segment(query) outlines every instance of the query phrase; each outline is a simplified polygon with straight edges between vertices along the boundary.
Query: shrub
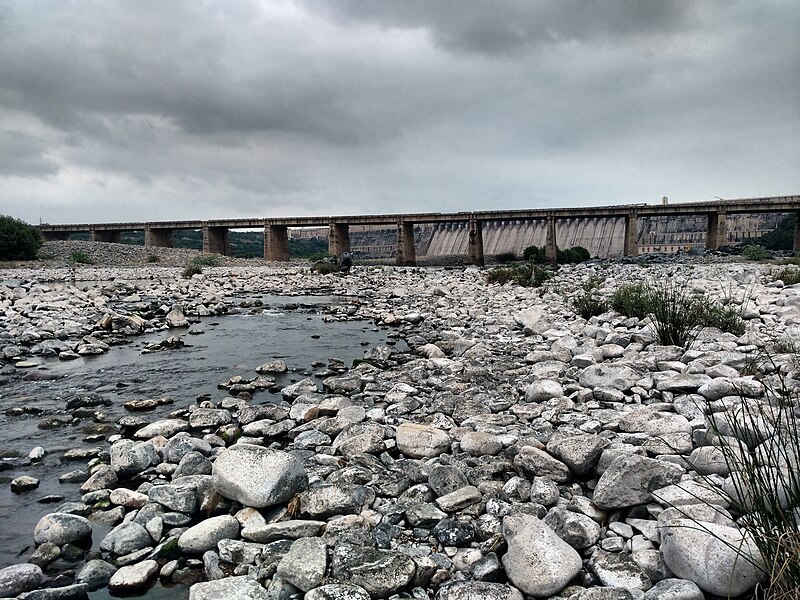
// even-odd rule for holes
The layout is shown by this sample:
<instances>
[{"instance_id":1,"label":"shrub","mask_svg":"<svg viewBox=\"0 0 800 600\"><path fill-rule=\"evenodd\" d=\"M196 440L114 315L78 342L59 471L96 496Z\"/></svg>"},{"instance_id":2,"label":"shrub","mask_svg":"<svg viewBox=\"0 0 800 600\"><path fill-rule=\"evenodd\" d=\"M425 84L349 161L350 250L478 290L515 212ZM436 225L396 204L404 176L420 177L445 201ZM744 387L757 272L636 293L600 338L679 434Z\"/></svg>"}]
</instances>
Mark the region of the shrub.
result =
<instances>
[{"instance_id":1,"label":"shrub","mask_svg":"<svg viewBox=\"0 0 800 600\"><path fill-rule=\"evenodd\" d=\"M786 267L776 275L775 280L779 280L783 281L784 285L788 286L793 285L800 283L800 269Z\"/></svg>"},{"instance_id":2,"label":"shrub","mask_svg":"<svg viewBox=\"0 0 800 600\"><path fill-rule=\"evenodd\" d=\"M504 284L510 282L514 282L524 287L539 287L553 276L549 270L532 262L525 262L516 264L506 267L499 267L487 272L486 279L488 283L493 283Z\"/></svg>"},{"instance_id":3,"label":"shrub","mask_svg":"<svg viewBox=\"0 0 800 600\"><path fill-rule=\"evenodd\" d=\"M68 258L69 263L74 264L92 264L94 261L88 253L80 249L76 249L71 252Z\"/></svg>"},{"instance_id":4,"label":"shrub","mask_svg":"<svg viewBox=\"0 0 800 600\"><path fill-rule=\"evenodd\" d=\"M338 267L335 263L331 262L324 261L320 261L311 266L312 271L320 274L325 275L338 272Z\"/></svg>"},{"instance_id":5,"label":"shrub","mask_svg":"<svg viewBox=\"0 0 800 600\"><path fill-rule=\"evenodd\" d=\"M219 266L220 262L220 256L213 254L207 255L201 255L197 256L192 259L190 264L202 267L204 266L211 267Z\"/></svg>"},{"instance_id":6,"label":"shrub","mask_svg":"<svg viewBox=\"0 0 800 600\"><path fill-rule=\"evenodd\" d=\"M599 296L597 290L604 281L598 277L591 277L584 285L581 293L573 299L572 305L578 313L585 319L602 314L608 310L609 306L607 301Z\"/></svg>"},{"instance_id":7,"label":"shrub","mask_svg":"<svg viewBox=\"0 0 800 600\"><path fill-rule=\"evenodd\" d=\"M514 252L503 252L495 255L495 259L498 263L502 264L506 264L514 262L518 259Z\"/></svg>"},{"instance_id":8,"label":"shrub","mask_svg":"<svg viewBox=\"0 0 800 600\"><path fill-rule=\"evenodd\" d=\"M191 261L185 268L182 273L183 278L190 278L195 275L202 274L203 271L202 266Z\"/></svg>"},{"instance_id":9,"label":"shrub","mask_svg":"<svg viewBox=\"0 0 800 600\"><path fill-rule=\"evenodd\" d=\"M748 260L759 261L767 259L769 255L768 251L762 246L756 245L746 245L741 251L741 256Z\"/></svg>"},{"instance_id":10,"label":"shrub","mask_svg":"<svg viewBox=\"0 0 800 600\"><path fill-rule=\"evenodd\" d=\"M545 254L544 249L533 245L525 248L523 252L523 260L533 262L537 264L541 264L545 262Z\"/></svg>"},{"instance_id":11,"label":"shrub","mask_svg":"<svg viewBox=\"0 0 800 600\"><path fill-rule=\"evenodd\" d=\"M41 236L38 229L10 216L0 215L0 260L33 260L42 244Z\"/></svg>"},{"instance_id":12,"label":"shrub","mask_svg":"<svg viewBox=\"0 0 800 600\"><path fill-rule=\"evenodd\" d=\"M153 254L149 254L147 257L147 262L150 263L156 263L160 261L160 257L157 255Z\"/></svg>"}]
</instances>

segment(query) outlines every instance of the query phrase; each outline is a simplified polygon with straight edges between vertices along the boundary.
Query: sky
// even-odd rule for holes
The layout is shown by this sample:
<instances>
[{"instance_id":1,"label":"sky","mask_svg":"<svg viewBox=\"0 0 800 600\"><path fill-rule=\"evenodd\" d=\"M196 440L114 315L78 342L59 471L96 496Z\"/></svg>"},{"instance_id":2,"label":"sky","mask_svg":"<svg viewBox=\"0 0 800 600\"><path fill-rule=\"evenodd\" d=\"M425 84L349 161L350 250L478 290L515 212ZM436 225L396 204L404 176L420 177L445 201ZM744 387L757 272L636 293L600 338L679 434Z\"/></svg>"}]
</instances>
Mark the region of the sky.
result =
<instances>
[{"instance_id":1,"label":"sky","mask_svg":"<svg viewBox=\"0 0 800 600\"><path fill-rule=\"evenodd\" d=\"M472 211L660 202L665 195L673 202L800 194L800 4L795 0L607 0L225 0L0 0L0 212L33 223L83 223L252 217Z\"/></svg>"}]
</instances>

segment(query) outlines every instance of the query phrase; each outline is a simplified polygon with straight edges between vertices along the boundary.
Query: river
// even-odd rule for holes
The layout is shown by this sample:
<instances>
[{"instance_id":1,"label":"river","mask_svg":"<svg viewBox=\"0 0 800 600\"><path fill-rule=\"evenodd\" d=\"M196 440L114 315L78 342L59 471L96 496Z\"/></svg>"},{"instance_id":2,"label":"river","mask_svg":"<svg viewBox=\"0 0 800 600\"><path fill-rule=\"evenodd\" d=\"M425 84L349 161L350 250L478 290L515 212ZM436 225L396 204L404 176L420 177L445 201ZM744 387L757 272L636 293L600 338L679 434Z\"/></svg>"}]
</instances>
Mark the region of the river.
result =
<instances>
[{"instance_id":1,"label":"river","mask_svg":"<svg viewBox=\"0 0 800 600\"><path fill-rule=\"evenodd\" d=\"M37 359L42 365L25 373L29 378L46 377L42 380L13 379L0 388L0 449L4 469L0 489L0 568L27 560L33 550L33 530L39 519L63 502L40 503L49 496L63 496L64 502L80 500L79 483L60 484L59 475L86 466L86 460L65 461L63 452L72 448L108 448L107 437L114 433L109 425L128 412L121 406L126 401L167 396L175 402L144 414L151 421L193 404L201 394L218 401L229 394L216 386L236 375L254 378L256 367L269 360L282 358L290 371L277 379L282 386L327 368L311 366L335 357L350 365L371 345L387 343L386 332L364 321L326 322L322 313L325 304L344 301L338 298L261 296L264 306L239 309L234 315L204 318L191 329L203 331L198 335L187 335L186 329L155 333L132 338L131 344L111 348L107 354L65 362L54 359ZM67 402L91 394L99 394L112 405L93 407L91 415L57 429L39 429L40 421L69 414L65 409ZM157 343L179 330L187 346L143 355L145 345ZM9 480L24 474L41 480L37 489L19 494L11 493ZM158 585L147 593L148 598L187 598L186 588L163 588ZM48 452L40 463L30 463L27 456L35 446L42 446ZM254 395L254 404L276 397L265 390ZM97 548L107 528L95 527L93 543ZM93 599L109 597L106 589L89 595ZM24 407L24 415L8 414L11 409ZM287 303L300 304L298 309L284 309Z\"/></svg>"}]
</instances>

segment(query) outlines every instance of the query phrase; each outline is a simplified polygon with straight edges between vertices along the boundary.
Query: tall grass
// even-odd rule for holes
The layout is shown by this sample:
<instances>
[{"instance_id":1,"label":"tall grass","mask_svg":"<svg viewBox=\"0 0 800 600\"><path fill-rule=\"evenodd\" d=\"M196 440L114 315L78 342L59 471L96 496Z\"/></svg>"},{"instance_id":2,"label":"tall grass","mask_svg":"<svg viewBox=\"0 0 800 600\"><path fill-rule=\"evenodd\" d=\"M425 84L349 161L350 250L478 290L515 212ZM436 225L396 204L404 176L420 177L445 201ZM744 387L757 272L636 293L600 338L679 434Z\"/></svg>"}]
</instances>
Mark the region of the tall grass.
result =
<instances>
[{"instance_id":1,"label":"tall grass","mask_svg":"<svg viewBox=\"0 0 800 600\"><path fill-rule=\"evenodd\" d=\"M643 319L648 316L653 319L651 326L655 337L659 344L687 347L693 343L702 328L707 327L715 327L723 331L740 335L744 333L743 306L737 307L730 297L725 306L703 294L693 294L685 281L667 279L662 281L648 282L639 282L622 286L615 291L611 299L611 307L622 315Z\"/></svg>"},{"instance_id":2,"label":"tall grass","mask_svg":"<svg viewBox=\"0 0 800 600\"><path fill-rule=\"evenodd\" d=\"M744 557L766 571L768 582L758 596L772 600L781 600L800 597L800 472L800 406L797 395L789 391L782 377L777 376L777 386L768 386L764 399L756 400L740 395L740 401L734 408L718 413L708 411L707 416L710 431L721 436L720 440L741 440L742 444L724 441L719 446L726 464L732 475L728 480L731 484L721 492L730 505L729 510L741 528L751 536L763 559L763 563Z\"/></svg>"},{"instance_id":3,"label":"tall grass","mask_svg":"<svg viewBox=\"0 0 800 600\"><path fill-rule=\"evenodd\" d=\"M575 309L584 319L588 319L606 312L609 308L609 302L600 296L598 289L603 284L603 279L593 275L583 286L581 292L573 299L572 304Z\"/></svg>"}]
</instances>

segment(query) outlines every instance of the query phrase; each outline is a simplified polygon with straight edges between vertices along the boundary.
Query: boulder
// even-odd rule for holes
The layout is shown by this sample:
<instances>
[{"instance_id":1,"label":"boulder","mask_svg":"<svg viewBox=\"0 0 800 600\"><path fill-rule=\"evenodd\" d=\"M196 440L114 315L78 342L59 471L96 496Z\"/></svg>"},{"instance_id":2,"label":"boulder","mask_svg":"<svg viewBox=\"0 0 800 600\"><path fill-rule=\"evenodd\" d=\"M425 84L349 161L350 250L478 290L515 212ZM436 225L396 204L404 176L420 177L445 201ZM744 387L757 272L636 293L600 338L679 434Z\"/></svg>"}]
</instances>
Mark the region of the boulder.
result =
<instances>
[{"instance_id":1,"label":"boulder","mask_svg":"<svg viewBox=\"0 0 800 600\"><path fill-rule=\"evenodd\" d=\"M36 544L52 543L58 546L66 544L79 544L91 538L92 528L88 520L84 517L66 513L51 513L41 518L37 524L34 533L34 540Z\"/></svg>"},{"instance_id":2,"label":"boulder","mask_svg":"<svg viewBox=\"0 0 800 600\"><path fill-rule=\"evenodd\" d=\"M17 564L0 569L0 597L8 598L15 597L19 594L38 588L43 582L45 578L41 569L38 565L30 564Z\"/></svg>"},{"instance_id":3,"label":"boulder","mask_svg":"<svg viewBox=\"0 0 800 600\"><path fill-rule=\"evenodd\" d=\"M403 423L396 430L396 441L398 450L408 457L415 458L427 458L438 456L450 449L451 437L444 431L431 426L411 423Z\"/></svg>"},{"instance_id":4,"label":"boulder","mask_svg":"<svg viewBox=\"0 0 800 600\"><path fill-rule=\"evenodd\" d=\"M295 540L286 554L277 566L277 575L290 584L305 592L317 587L322 584L327 564L327 551L325 541L318 537L308 537Z\"/></svg>"},{"instance_id":5,"label":"boulder","mask_svg":"<svg viewBox=\"0 0 800 600\"><path fill-rule=\"evenodd\" d=\"M619 456L614 459L599 479L594 491L593 503L602 509L616 509L646 503L652 499L652 491L678 482L685 471L681 466L666 462L648 458L633 454Z\"/></svg>"},{"instance_id":6,"label":"boulder","mask_svg":"<svg viewBox=\"0 0 800 600\"><path fill-rule=\"evenodd\" d=\"M287 453L241 442L222 451L213 464L212 477L214 489L223 496L250 507L261 508L285 502L308 487L308 476L302 464Z\"/></svg>"},{"instance_id":7,"label":"boulder","mask_svg":"<svg viewBox=\"0 0 800 600\"><path fill-rule=\"evenodd\" d=\"M550 596L558 594L582 568L581 556L534 515L518 514L505 517L502 524L503 535L508 545L508 550L501 561L512 584L526 594L533 596Z\"/></svg>"},{"instance_id":8,"label":"boulder","mask_svg":"<svg viewBox=\"0 0 800 600\"><path fill-rule=\"evenodd\" d=\"M239 533L239 522L231 515L222 515L206 519L191 527L181 534L178 541L178 548L183 552L189 554L202 554L207 551L216 549L219 541L226 539L235 539Z\"/></svg>"}]
</instances>

